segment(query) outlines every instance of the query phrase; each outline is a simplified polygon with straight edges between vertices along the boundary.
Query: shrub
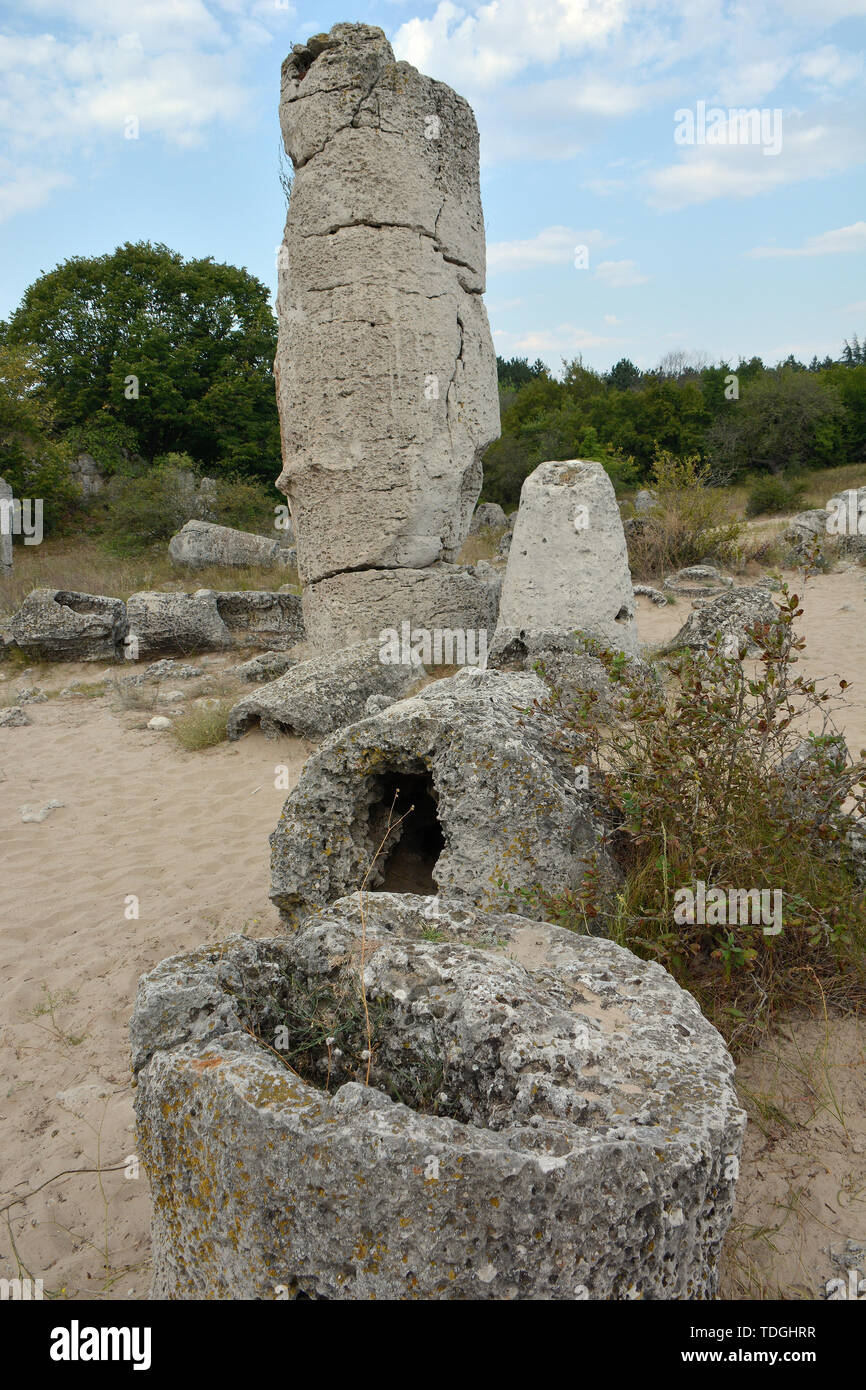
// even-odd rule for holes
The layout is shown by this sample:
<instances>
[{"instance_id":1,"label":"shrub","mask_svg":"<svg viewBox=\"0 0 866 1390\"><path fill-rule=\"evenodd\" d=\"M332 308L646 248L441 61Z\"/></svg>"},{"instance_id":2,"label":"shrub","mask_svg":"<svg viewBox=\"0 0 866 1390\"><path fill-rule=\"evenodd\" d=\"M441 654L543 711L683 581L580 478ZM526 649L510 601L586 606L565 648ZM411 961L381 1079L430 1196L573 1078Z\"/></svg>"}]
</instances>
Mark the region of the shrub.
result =
<instances>
[{"instance_id":1,"label":"shrub","mask_svg":"<svg viewBox=\"0 0 866 1390\"><path fill-rule=\"evenodd\" d=\"M724 561L732 555L742 528L731 512L729 498L722 489L713 486L709 466L702 463L697 455L679 458L666 450L656 450L650 487L656 492L656 504L651 514L641 519L629 539L629 556L632 569L642 578L657 576L713 557Z\"/></svg>"},{"instance_id":2,"label":"shrub","mask_svg":"<svg viewBox=\"0 0 866 1390\"><path fill-rule=\"evenodd\" d=\"M551 695L573 743L574 765L586 767L607 825L606 842L626 874L609 934L642 957L659 960L697 999L704 1011L730 1041L751 1042L770 1025L779 1010L806 1001L817 987L831 1003L863 996L866 949L866 897L856 878L847 838L852 819L866 812L866 750L852 762L832 724L829 693L793 668L805 643L794 632L799 600L784 588L777 620L751 630L762 652L754 675L740 659L723 654L721 641L705 654L685 654L670 663L671 690L632 679L620 654L602 653L615 692L602 719L591 692L577 705ZM758 889L782 892L782 932L765 935L761 924L704 924L674 919L678 891L700 882L723 891ZM548 919L581 931L602 908L594 873L579 894L531 894ZM821 734L806 732L822 717Z\"/></svg>"},{"instance_id":3,"label":"shrub","mask_svg":"<svg viewBox=\"0 0 866 1390\"><path fill-rule=\"evenodd\" d=\"M188 751L197 751L214 746L226 740L227 734L227 720L232 706L230 701L219 701L218 703L191 707L174 719L171 731L181 747Z\"/></svg>"},{"instance_id":4,"label":"shrub","mask_svg":"<svg viewBox=\"0 0 866 1390\"><path fill-rule=\"evenodd\" d=\"M787 479L781 476L766 476L755 481L749 489L746 506L746 516L751 517L796 511L802 504L808 485L805 479Z\"/></svg>"}]
</instances>

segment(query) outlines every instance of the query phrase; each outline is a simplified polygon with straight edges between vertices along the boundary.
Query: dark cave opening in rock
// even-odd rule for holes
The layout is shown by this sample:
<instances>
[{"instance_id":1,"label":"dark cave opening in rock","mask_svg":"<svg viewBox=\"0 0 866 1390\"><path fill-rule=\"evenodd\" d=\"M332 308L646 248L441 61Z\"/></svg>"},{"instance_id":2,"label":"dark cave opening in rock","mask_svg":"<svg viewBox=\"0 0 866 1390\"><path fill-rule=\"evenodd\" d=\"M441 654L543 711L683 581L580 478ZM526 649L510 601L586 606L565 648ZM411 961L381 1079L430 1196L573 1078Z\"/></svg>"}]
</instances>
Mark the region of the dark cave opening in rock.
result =
<instances>
[{"instance_id":1,"label":"dark cave opening in rock","mask_svg":"<svg viewBox=\"0 0 866 1390\"><path fill-rule=\"evenodd\" d=\"M400 893L435 894L438 890L432 873L444 847L444 838L438 818L438 802L429 772L391 771L380 778L376 801L371 810L371 824L380 826L375 842L377 846L384 835L390 809L392 826L404 816L398 828L389 835L379 860L375 890Z\"/></svg>"}]
</instances>

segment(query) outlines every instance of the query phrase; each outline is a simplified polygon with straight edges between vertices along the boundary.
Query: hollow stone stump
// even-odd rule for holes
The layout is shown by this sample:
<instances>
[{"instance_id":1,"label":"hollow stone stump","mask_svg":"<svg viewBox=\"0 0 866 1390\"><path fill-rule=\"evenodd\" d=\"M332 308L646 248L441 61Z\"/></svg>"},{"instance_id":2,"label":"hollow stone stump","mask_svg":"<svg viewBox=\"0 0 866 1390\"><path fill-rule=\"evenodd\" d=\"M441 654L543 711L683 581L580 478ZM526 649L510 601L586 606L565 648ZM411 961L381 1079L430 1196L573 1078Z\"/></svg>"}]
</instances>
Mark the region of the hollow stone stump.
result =
<instances>
[{"instance_id":1,"label":"hollow stone stump","mask_svg":"<svg viewBox=\"0 0 866 1390\"><path fill-rule=\"evenodd\" d=\"M141 981L132 1028L139 1144L153 1194L153 1298L234 1299L701 1299L716 1291L720 1247L729 1221L744 1118L732 1086L733 1063L719 1035L666 971L609 942L513 916L495 916L436 898L375 894L341 899L289 940L240 939L165 961ZM370 1083L360 981L362 972L371 1025Z\"/></svg>"},{"instance_id":2,"label":"hollow stone stump","mask_svg":"<svg viewBox=\"0 0 866 1390\"><path fill-rule=\"evenodd\" d=\"M557 629L567 632L583 631L611 648L636 656L638 645L634 598L624 531L612 483L602 465L594 460L541 463L524 481L500 600L498 629L529 632Z\"/></svg>"},{"instance_id":3,"label":"hollow stone stump","mask_svg":"<svg viewBox=\"0 0 866 1390\"><path fill-rule=\"evenodd\" d=\"M279 338L275 365L284 468L278 484L288 496L296 532L299 577L306 588L351 576L357 624L347 641L370 636L362 577L371 571L378 602L383 570L427 571L430 582L394 592L385 627L398 626L403 617L432 627L426 614L444 606L436 588L453 589L452 568L466 535L481 483L481 454L500 431L495 356L484 304L485 245L478 172L478 134L471 108L463 98L395 57L381 29L342 23L293 50L283 65L280 111L283 140L295 170L279 267ZM318 590L304 609L309 635L321 647L340 645L333 628L333 601Z\"/></svg>"}]
</instances>

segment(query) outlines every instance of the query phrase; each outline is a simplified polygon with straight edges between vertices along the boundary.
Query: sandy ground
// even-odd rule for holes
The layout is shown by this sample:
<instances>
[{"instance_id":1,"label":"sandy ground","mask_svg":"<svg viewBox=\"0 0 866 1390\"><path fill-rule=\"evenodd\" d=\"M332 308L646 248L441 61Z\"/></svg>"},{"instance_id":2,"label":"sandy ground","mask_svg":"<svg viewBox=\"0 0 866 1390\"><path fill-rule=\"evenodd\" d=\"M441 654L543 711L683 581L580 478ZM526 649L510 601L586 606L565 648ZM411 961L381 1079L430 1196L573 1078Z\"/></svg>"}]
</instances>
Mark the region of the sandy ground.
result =
<instances>
[{"instance_id":1,"label":"sandy ground","mask_svg":"<svg viewBox=\"0 0 866 1390\"><path fill-rule=\"evenodd\" d=\"M179 751L171 736L144 730L147 715L120 709L110 697L88 700L67 698L27 706L32 726L0 730L0 828L4 865L0 881L0 1072L0 1278L29 1273L54 1297L146 1298L149 1281L149 1203L146 1177L136 1160L126 1031L140 974L170 954L244 930L255 935L272 935L278 919L268 899L268 843L286 792L274 788L274 766L287 764L292 785L311 746L291 738L269 744L258 732L198 754ZM866 1248L866 1028L853 1020L791 1024L740 1068L752 1115L722 1287L728 1297L816 1297L837 1271L831 1247L866 1271L857 1243ZM815 578L807 588L804 622L810 668L817 675L839 673L855 683L840 723L853 747L866 746L866 573L861 569ZM667 641L688 615L687 601L660 610L640 599L640 635L649 645ZM37 678L40 686L55 690L75 679L98 680L101 668L63 666ZM63 801L42 823L21 823L20 806ZM20 681L8 673L4 690Z\"/></svg>"}]
</instances>

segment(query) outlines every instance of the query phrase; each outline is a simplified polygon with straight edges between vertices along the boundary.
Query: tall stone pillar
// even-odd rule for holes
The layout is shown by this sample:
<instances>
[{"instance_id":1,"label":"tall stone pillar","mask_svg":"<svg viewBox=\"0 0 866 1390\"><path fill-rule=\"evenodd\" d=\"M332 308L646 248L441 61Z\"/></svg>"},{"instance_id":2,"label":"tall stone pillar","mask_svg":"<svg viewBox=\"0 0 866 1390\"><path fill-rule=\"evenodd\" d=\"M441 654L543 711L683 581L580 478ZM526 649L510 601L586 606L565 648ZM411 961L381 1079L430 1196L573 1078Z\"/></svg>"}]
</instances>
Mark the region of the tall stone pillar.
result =
<instances>
[{"instance_id":1,"label":"tall stone pillar","mask_svg":"<svg viewBox=\"0 0 866 1390\"><path fill-rule=\"evenodd\" d=\"M499 431L495 356L482 296L485 283L485 239L479 187L477 127L467 101L404 62L398 63L381 29L359 24L342 24L294 49L283 65L280 115L284 144L295 170L280 262L277 385L284 467L278 485L287 493L294 521L306 627L313 642L326 647L369 636L408 617L417 626L435 617L439 625L472 626L490 609L490 589L482 578L455 566L481 485L481 454Z\"/></svg>"}]
</instances>

